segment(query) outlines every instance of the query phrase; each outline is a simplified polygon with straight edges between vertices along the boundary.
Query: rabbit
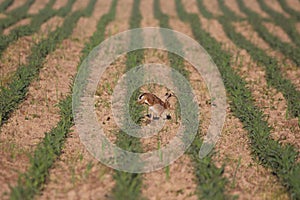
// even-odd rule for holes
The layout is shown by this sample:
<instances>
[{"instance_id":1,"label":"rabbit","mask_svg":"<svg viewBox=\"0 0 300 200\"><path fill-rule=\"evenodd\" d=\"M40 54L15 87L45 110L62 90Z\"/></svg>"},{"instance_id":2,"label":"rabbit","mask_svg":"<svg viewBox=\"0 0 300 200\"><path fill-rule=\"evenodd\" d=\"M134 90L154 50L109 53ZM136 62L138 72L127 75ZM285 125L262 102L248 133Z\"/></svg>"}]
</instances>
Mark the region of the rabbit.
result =
<instances>
[{"instance_id":1,"label":"rabbit","mask_svg":"<svg viewBox=\"0 0 300 200\"><path fill-rule=\"evenodd\" d=\"M142 93L138 98L138 103L141 104L145 104L149 106L150 111L152 111L151 120L155 119L154 118L154 114L156 114L156 116L161 117L165 110L171 109L170 108L169 98L173 96L171 93L166 93L164 99L164 101L155 95L150 93ZM171 117L167 115L166 119L168 119Z\"/></svg>"}]
</instances>

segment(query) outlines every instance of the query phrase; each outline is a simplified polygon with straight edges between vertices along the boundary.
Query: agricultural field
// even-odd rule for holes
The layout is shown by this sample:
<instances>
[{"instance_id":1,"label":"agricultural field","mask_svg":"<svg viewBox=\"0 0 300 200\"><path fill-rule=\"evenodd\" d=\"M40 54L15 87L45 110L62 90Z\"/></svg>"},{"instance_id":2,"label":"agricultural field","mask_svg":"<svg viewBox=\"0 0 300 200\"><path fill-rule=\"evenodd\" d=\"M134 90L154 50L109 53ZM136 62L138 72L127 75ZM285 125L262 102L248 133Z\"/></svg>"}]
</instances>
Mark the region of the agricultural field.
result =
<instances>
[{"instance_id":1,"label":"agricultural field","mask_svg":"<svg viewBox=\"0 0 300 200\"><path fill-rule=\"evenodd\" d=\"M274 200L300 199L300 15L300 0L108 0L0 0L0 199L161 199L210 199L233 199ZM179 112L184 109L179 103L178 97L170 98L170 117L158 134L148 138L132 137L118 127L112 111L111 99L116 85L123 74L139 65L150 63L160 63L169 67L169 76L164 78L176 88L182 84L175 80L172 69L179 71L192 87L200 111L197 119L199 123L198 132L186 152L172 163L162 169L147 173L131 173L113 169L98 161L87 149L80 139L80 134L76 128L72 111L72 94L75 77L91 51L108 38L126 30L147 27L160 27L178 31L192 38L205 49L219 70L226 92L226 117L221 134L212 152L200 160L199 152L212 118L211 108L215 106L204 79L190 62L174 53L161 49L139 49L122 55L109 65L99 81L94 97L95 111L99 123L110 141L122 149L136 153L156 150L168 145L175 136L180 124L188 126ZM147 114L146 106L140 105L136 101L142 92L151 92L161 97L171 89L157 84L143 85L131 94L127 92L132 86L130 82L126 82L122 95L130 98L129 105L130 115L133 121L144 127L148 124L141 117ZM147 40L142 35L130 39L129 43L143 43ZM167 46L169 40L162 34L156 38ZM193 99L186 97L184 105L191 106ZM172 38L179 49L183 46L177 38ZM138 76L138 82L146 77Z\"/></svg>"}]
</instances>

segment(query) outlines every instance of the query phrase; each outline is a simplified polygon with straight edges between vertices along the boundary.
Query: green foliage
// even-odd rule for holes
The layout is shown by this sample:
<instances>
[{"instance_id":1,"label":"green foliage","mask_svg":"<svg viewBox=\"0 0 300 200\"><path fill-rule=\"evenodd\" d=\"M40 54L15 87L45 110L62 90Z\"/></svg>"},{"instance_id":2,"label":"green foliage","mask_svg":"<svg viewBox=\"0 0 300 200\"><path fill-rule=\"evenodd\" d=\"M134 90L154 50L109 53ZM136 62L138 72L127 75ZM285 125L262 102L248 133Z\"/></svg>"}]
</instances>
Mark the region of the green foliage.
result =
<instances>
[{"instance_id":1,"label":"green foliage","mask_svg":"<svg viewBox=\"0 0 300 200\"><path fill-rule=\"evenodd\" d=\"M282 14L273 10L267 6L267 5L264 0L258 0L258 2L262 10L264 11L273 18L273 21L279 26L289 35L292 40L298 47L299 49L300 43L300 35L297 31L295 24L296 23L295 19L286 17Z\"/></svg>"},{"instance_id":2,"label":"green foliage","mask_svg":"<svg viewBox=\"0 0 300 200\"><path fill-rule=\"evenodd\" d=\"M224 177L222 177L223 172L223 168L217 168L213 163L210 156L208 156L203 159L199 159L199 152L202 142L202 141L198 134L194 140L191 146L188 151L188 153L192 158L194 165L198 185L197 190L197 194L199 197L199 199L226 199L231 198L225 194L225 189L227 181ZM172 67L178 71L187 78L189 78L189 73L185 70L182 58L172 53L167 53L170 60ZM160 26L165 28L169 28L169 17L161 12L159 4L159 0L154 0L154 13L155 17L159 20ZM178 13L183 13L184 11L180 1L176 1L176 8ZM176 37L169 36L167 37L172 37L171 39L174 43L178 44L177 49L182 49L180 43ZM192 102L194 101L187 96L186 99L183 99L184 102ZM170 38L166 38L163 34L163 39L166 43ZM173 83L175 86L183 83L175 82ZM183 140L190 140L190 138L186 138ZM188 135L188 132L183 134ZM185 122L183 120L183 127ZM192 106L191 104L187 106Z\"/></svg>"},{"instance_id":3,"label":"green foliage","mask_svg":"<svg viewBox=\"0 0 300 200\"><path fill-rule=\"evenodd\" d=\"M91 12L96 1L95 0L91 0L88 6L85 10L81 11L77 11L66 17L62 27L57 28L56 30L50 33L48 37L40 41L37 45L33 46L31 54L28 59L28 64L24 66L20 66L16 71L12 78L12 82L6 87L2 87L0 93L0 106L1 126L8 118L10 113L17 108L20 102L25 98L27 91L28 86L34 78L38 76L39 72L43 65L43 62L47 55L55 50L58 44L71 35L73 30L81 16L88 16Z\"/></svg>"},{"instance_id":4,"label":"green foliage","mask_svg":"<svg viewBox=\"0 0 300 200\"><path fill-rule=\"evenodd\" d=\"M11 199L32 199L40 191L48 176L50 168L61 153L61 152L65 139L70 131L71 126L73 125L72 104L72 97L70 94L66 99L61 101L59 104L61 119L55 128L50 131L51 132L45 134L45 138L43 140L38 146L30 160L30 167L28 171L20 175L17 186L11 188ZM65 23L74 23L78 20L80 16L88 16L92 13L95 2L94 0L91 0L88 6L85 10L76 12L70 15L66 18ZM64 36L57 36L58 38L62 38L70 34L73 29L74 24L69 25L65 24L69 30ZM107 17L103 16L99 21L98 25L105 23L107 24ZM114 6L107 15L113 15L110 20L114 20L115 8ZM86 49L93 45L97 47L98 43L89 43L85 45L85 49ZM114 0L112 6L116 5L117 0ZM97 35L100 30L98 30L93 36ZM44 49L43 53L47 52L47 49ZM91 42L95 40L90 40ZM73 20L69 19L72 18Z\"/></svg>"},{"instance_id":5,"label":"green foliage","mask_svg":"<svg viewBox=\"0 0 300 200\"><path fill-rule=\"evenodd\" d=\"M4 19L0 19L0 34L2 34L3 30L8 27L12 25L22 19L26 18L27 16L27 12L32 4L36 1L34 0L27 0L27 2L23 5L13 10L8 13L5 14L9 15L5 18Z\"/></svg>"},{"instance_id":6,"label":"green foliage","mask_svg":"<svg viewBox=\"0 0 300 200\"><path fill-rule=\"evenodd\" d=\"M178 9L179 17L184 21L190 22L195 39L207 50L218 67L223 79L228 95L230 102L231 109L235 116L238 117L243 124L245 129L249 132L249 136L251 144L252 153L262 165L270 168L275 175L281 180L283 184L288 190L293 198L297 199L300 198L299 193L299 180L291 177L300 177L299 163L295 163L298 152L290 145L280 145L280 143L270 138L270 128L264 119L265 117L260 109L254 105L254 102L250 91L246 86L246 82L231 68L230 63L231 57L229 53L222 50L221 48L221 44L219 43L207 33L203 30L200 22L197 16L184 12L183 9ZM233 27L229 26L228 19L219 17L219 19L226 33L234 40L237 38L232 36L235 35ZM177 4L177 7L182 7L180 0L176 0ZM268 58L259 57L266 63L265 59L269 61ZM241 40L237 40L239 44L245 42Z\"/></svg>"},{"instance_id":7,"label":"green foliage","mask_svg":"<svg viewBox=\"0 0 300 200\"><path fill-rule=\"evenodd\" d=\"M281 92L285 98L287 102L288 106L288 110L292 117L300 117L300 92L296 88L294 84L289 80L284 78L281 72L280 67L277 60L267 55L267 53L263 50L254 45L243 36L236 32L230 21L232 17L227 18L227 13L225 9L223 11L226 16L219 17L218 20L222 25L224 30L227 35L237 46L241 48L246 49L251 56L253 60L265 67L266 71L266 79L268 84L273 87L277 89L277 91ZM224 8L221 0L219 0L221 6L219 7ZM238 0L240 6L242 6L240 0ZM300 58L300 54L296 56ZM257 23L253 21L252 24Z\"/></svg>"},{"instance_id":8,"label":"green foliage","mask_svg":"<svg viewBox=\"0 0 300 200\"><path fill-rule=\"evenodd\" d=\"M237 0L237 2L241 11L245 13L247 16L248 21L263 40L264 40L274 49L279 51L285 55L287 57L294 61L299 68L300 66L300 50L299 48L295 48L294 45L291 44L287 42L284 42L277 37L275 36L261 23L262 19L259 15L251 10L245 6L242 0ZM229 19L232 20L232 18ZM227 12L226 15L227 17Z\"/></svg>"},{"instance_id":9,"label":"green foliage","mask_svg":"<svg viewBox=\"0 0 300 200\"><path fill-rule=\"evenodd\" d=\"M135 173L129 173L116 170L114 176L115 182L116 182L115 186L112 191L113 199L144 199L141 195L142 179L142 175ZM116 144L121 148L128 151L133 152L142 152L142 148L139 138L133 137L122 131L120 131L117 136ZM140 94L140 90L135 90L130 99L129 105L131 117L134 122L138 123L140 117L143 110L143 106L137 105L136 100ZM144 56L143 50L136 50L138 51L129 52L127 55L126 66L126 71L141 64ZM134 0L133 5L132 11L129 24L130 24L130 28L136 28L140 27L141 20L142 18L139 7L140 5L140 0ZM135 40L143 42L141 35L140 38L131 38L131 43L133 44ZM143 77L137 77L136 81L140 81ZM129 89L131 83L129 82L126 84ZM142 164L140 163L133 163L136 164Z\"/></svg>"},{"instance_id":10,"label":"green foliage","mask_svg":"<svg viewBox=\"0 0 300 200\"><path fill-rule=\"evenodd\" d=\"M4 12L9 6L13 4L14 0L7 0L3 1L0 5L0 12Z\"/></svg>"},{"instance_id":11,"label":"green foliage","mask_svg":"<svg viewBox=\"0 0 300 200\"><path fill-rule=\"evenodd\" d=\"M286 0L278 0L278 1L285 12L286 11L288 13L294 18L299 21L300 21L300 13L297 11L288 6Z\"/></svg>"},{"instance_id":12,"label":"green foliage","mask_svg":"<svg viewBox=\"0 0 300 200\"><path fill-rule=\"evenodd\" d=\"M203 16L208 19L212 19L213 18L213 14L207 10L205 6L204 5L202 0L197 0L197 3L198 9Z\"/></svg>"},{"instance_id":13,"label":"green foliage","mask_svg":"<svg viewBox=\"0 0 300 200\"><path fill-rule=\"evenodd\" d=\"M56 0L50 0L44 8L37 14L32 16L31 24L27 25L19 26L15 28L7 35L0 35L0 56L1 56L4 50L14 41L21 37L30 35L36 32L40 29L41 25L52 17L56 15L63 17L65 17L70 11L75 0L69 0L66 6L57 10L53 10L52 7Z\"/></svg>"},{"instance_id":14,"label":"green foliage","mask_svg":"<svg viewBox=\"0 0 300 200\"><path fill-rule=\"evenodd\" d=\"M202 159L199 159L199 152L203 142L199 136L194 140L187 153L190 155L193 161L195 170L196 180L198 184L197 189L197 194L199 197L199 199L205 199L209 200L214 199L232 199L232 197L225 195L225 191L228 180L222 176L224 172L224 166L218 168L213 164L212 157L213 153L207 156Z\"/></svg>"},{"instance_id":15,"label":"green foliage","mask_svg":"<svg viewBox=\"0 0 300 200\"><path fill-rule=\"evenodd\" d=\"M17 186L11 188L11 194L10 199L24 199L28 200L33 199L34 195L37 194L48 176L48 170L53 164L57 157L60 155L63 144L67 135L70 131L70 129L73 124L72 105L71 103L72 99L70 94L65 100L61 101L59 105L60 111L61 119L55 128L52 129L49 133L45 133L45 136L43 140L37 147L33 155L30 159L30 166L26 173L20 175Z\"/></svg>"}]
</instances>

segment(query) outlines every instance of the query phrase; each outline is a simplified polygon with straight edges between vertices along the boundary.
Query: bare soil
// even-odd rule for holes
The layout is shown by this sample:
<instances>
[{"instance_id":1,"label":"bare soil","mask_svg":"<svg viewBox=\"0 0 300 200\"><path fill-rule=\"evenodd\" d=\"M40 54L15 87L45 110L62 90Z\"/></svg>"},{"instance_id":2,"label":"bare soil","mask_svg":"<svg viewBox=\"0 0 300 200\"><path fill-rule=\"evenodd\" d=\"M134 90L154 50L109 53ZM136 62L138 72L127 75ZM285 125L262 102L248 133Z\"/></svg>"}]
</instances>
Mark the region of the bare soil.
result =
<instances>
[{"instance_id":1,"label":"bare soil","mask_svg":"<svg viewBox=\"0 0 300 200\"><path fill-rule=\"evenodd\" d=\"M45 0L47 1L36 1L33 3L28 11L29 14L37 14L40 10L44 8L49 1L50 0Z\"/></svg>"},{"instance_id":2,"label":"bare soil","mask_svg":"<svg viewBox=\"0 0 300 200\"><path fill-rule=\"evenodd\" d=\"M219 6L217 0L203 0L203 3L207 10L212 13L216 16L219 16L223 14L222 12L219 8Z\"/></svg>"},{"instance_id":3,"label":"bare soil","mask_svg":"<svg viewBox=\"0 0 300 200\"><path fill-rule=\"evenodd\" d=\"M249 198L260 199L268 192L273 193L282 187L278 184L275 185L276 179L270 175L268 171L262 168L261 167L258 172L258 168L250 166L254 164L251 159L249 147L248 145L249 141L247 137L247 132L242 129L242 125L229 111L229 116L226 121L224 131L223 129L222 135L216 147L216 151L221 153L215 157L216 161L221 165L224 161L226 164L226 168L225 175L232 181L233 187L227 189L233 194L238 194L241 199L245 199ZM244 51L238 49L226 36L220 24L214 20L207 20L202 16L200 16L203 25L215 39L222 43L225 50L230 50L233 54L238 55L238 53L243 56L241 67L242 69L235 68L242 77L245 77L254 96L257 102L266 101L269 97L261 98L261 95L268 90L264 77L264 71L253 63L249 55ZM250 178L247 174L243 174L238 180L243 179L244 182L237 181L235 185L234 177L236 165L240 158L242 163L239 167L240 172L249 172L256 175ZM272 185L267 186L265 180L272 181ZM243 149L233 149L228 147L240 147ZM264 112L269 112L263 106L259 106L263 108ZM278 113L283 113L279 109ZM265 186L263 190L261 184ZM251 192L255 190L255 194ZM233 164L228 164L228 161ZM186 7L188 11L190 9ZM252 70L254 66L255 70ZM232 133L236 131L236 134ZM278 190L282 192L282 189ZM271 104L265 103L269 105Z\"/></svg>"},{"instance_id":4,"label":"bare soil","mask_svg":"<svg viewBox=\"0 0 300 200\"><path fill-rule=\"evenodd\" d=\"M57 10L63 7L67 4L68 0L59 0L61 1L56 1L54 5L53 4L53 9Z\"/></svg>"},{"instance_id":5,"label":"bare soil","mask_svg":"<svg viewBox=\"0 0 300 200\"><path fill-rule=\"evenodd\" d=\"M13 4L8 7L6 11L8 12L17 8L23 5L24 5L27 0L17 0L19 1L14 1Z\"/></svg>"},{"instance_id":6,"label":"bare soil","mask_svg":"<svg viewBox=\"0 0 300 200\"><path fill-rule=\"evenodd\" d=\"M44 133L49 131L56 125L59 120L59 110L57 106L57 103L68 94L71 79L75 74L78 61L79 63L80 53L85 41L73 41L68 39L63 41L62 45L54 52L47 56L44 66L40 73L39 78L30 85L28 94L26 100L20 105L19 109L14 112L8 122L2 126L0 137L1 142L7 146L12 144L21 148L16 149L21 152L19 157L25 159L21 160L9 159L9 154L2 159L8 159L7 163L13 168L20 168L22 171L26 169L28 165L27 152L33 152L34 149L44 136ZM10 170L9 167L6 173L6 177L1 184L5 186L9 184L14 185L17 179L18 171Z\"/></svg>"},{"instance_id":7,"label":"bare soil","mask_svg":"<svg viewBox=\"0 0 300 200\"><path fill-rule=\"evenodd\" d=\"M270 1L265 1L265 2L267 5L269 7L275 11L284 15L285 17L290 18L290 15L283 10L280 5L278 1L274 0L268 0Z\"/></svg>"},{"instance_id":8,"label":"bare soil","mask_svg":"<svg viewBox=\"0 0 300 200\"><path fill-rule=\"evenodd\" d=\"M300 2L297 0L286 0L287 5L291 8L299 12L300 12Z\"/></svg>"},{"instance_id":9,"label":"bare soil","mask_svg":"<svg viewBox=\"0 0 300 200\"><path fill-rule=\"evenodd\" d=\"M274 34L275 36L279 38L284 42L292 43L291 39L289 37L284 31L282 28L272 23L268 22L264 22L263 25L268 29L270 33Z\"/></svg>"},{"instance_id":10,"label":"bare soil","mask_svg":"<svg viewBox=\"0 0 300 200\"><path fill-rule=\"evenodd\" d=\"M89 153L81 142L78 134L74 126L74 130L67 139L64 149L59 161L55 163L53 167L50 171L50 178L40 198L43 199L106 199L109 197L109 193L114 184L111 174L112 174L112 170L101 164ZM109 9L111 1L98 1L95 7L95 10L90 18L81 18L71 37L73 41L79 41L81 45L76 48L76 52L81 50L84 44L96 29L96 25L101 16L106 13ZM60 186L64 184L64 188ZM75 59L74 54L72 59ZM79 54L76 59L80 57Z\"/></svg>"},{"instance_id":11,"label":"bare soil","mask_svg":"<svg viewBox=\"0 0 300 200\"><path fill-rule=\"evenodd\" d=\"M27 25L30 24L31 20L30 18L27 18L23 19L11 26L5 29L3 32L4 35L8 35L11 31L11 30L15 29L15 28L23 25Z\"/></svg>"},{"instance_id":12,"label":"bare soil","mask_svg":"<svg viewBox=\"0 0 300 200\"><path fill-rule=\"evenodd\" d=\"M227 0L223 2L225 3L224 4L236 14L241 17L246 17L246 15L242 12L239 10L239 7L237 2L235 1L237 0Z\"/></svg>"},{"instance_id":13,"label":"bare soil","mask_svg":"<svg viewBox=\"0 0 300 200\"><path fill-rule=\"evenodd\" d=\"M251 1L243 0L243 2L248 8L257 13L261 16L266 18L270 18L270 16L265 12L261 9L259 3L256 1Z\"/></svg>"},{"instance_id":14,"label":"bare soil","mask_svg":"<svg viewBox=\"0 0 300 200\"><path fill-rule=\"evenodd\" d=\"M44 133L52 129L60 119L59 112L56 104L68 94L72 78L74 78L84 45L96 29L97 22L103 14L107 13L111 3L111 1L98 1L91 17L80 19L70 38L63 41L56 51L48 56L38 78L30 85L28 96L7 122L1 129L0 138L0 186L0 199L9 199L10 185L14 186L18 178L18 174L25 171L29 165L28 155L32 154L36 146L44 138ZM285 189L271 172L257 163L253 158L247 132L240 121L233 114L228 106L226 119L221 136L215 148L214 163L220 167L225 164L224 176L230 181L227 185L226 192L232 195L238 195L240 199L289 199L288 194ZM65 142L62 153L50 170L50 175L41 193L35 199L111 199L111 190L115 184L113 177L114 170L103 165L92 156L81 142L75 127L73 127ZM204 28L213 37L223 44L223 49L229 51L233 55L232 66L237 73L247 81L247 86L251 91L255 100L255 104L266 114L269 125L274 128L271 133L272 137L284 144L288 143L293 144L300 149L299 125L297 119L286 118L287 105L282 95L273 88L267 86L264 68L256 64L245 50L237 48L227 36L218 21L205 19L198 11L196 0L183 0L184 8L191 13L197 13ZM183 155L168 167L160 170L143 175L142 195L150 199L197 199L195 170L192 161L187 155ZM95 106L98 119L110 141L115 142L118 129L112 114L110 102L113 89L124 72L126 67L126 55L120 57L108 67L100 80L95 97ZM55 17L43 24L39 33L27 37L23 37L9 46L0 61L1 84L6 84L18 66L25 63L32 45L47 36L49 32L62 25L63 18ZM268 44L264 42L247 22L234 24L237 31L242 34L254 44L280 60L284 76L291 80L300 91L300 71L295 64L288 60L284 60L284 56L277 51L272 50ZM184 65L186 70L190 73L190 82L194 90L201 111L199 119L200 123L201 135L205 135L209 125L211 116L209 101L210 97L203 79L193 66L185 61ZM162 146L168 144L177 131L180 121L175 121L174 106L177 102L175 97L171 101L171 113L172 119L168 121L160 133L149 139L141 139L143 151L156 150L159 142ZM105 32L106 39L110 36L129 29L129 22L133 0L118 0L115 20L109 24ZM193 38L191 27L178 19L174 1L166 1L160 0L161 10L170 17L170 25L172 29L179 31ZM141 27L158 26L159 22L153 17L153 0L142 0L140 8L143 17ZM144 63L161 63L170 66L167 52L153 49L144 51ZM283 41L292 43L290 39L281 28L271 23L263 24ZM154 84L141 87L142 92L151 92L161 97L169 90ZM222 15L216 0L204 0L204 4L208 10L217 15ZM246 5L263 17L270 18L267 14L261 10L257 1L251 1L243 0ZM246 17L238 8L236 0L229 0L224 3L236 13L241 16ZM35 2L29 10L33 14L43 8L49 0ZM265 1L271 8L289 17L275 0ZM73 6L72 11L86 8L88 1L77 1ZM300 11L300 4L298 0L286 0L293 9ZM26 0L17 0L8 10L13 9L24 4ZM14 27L29 23L26 19L5 30L6 35ZM66 4L68 0L62 0L55 3L54 8L59 9ZM300 22L298 28L300 34Z\"/></svg>"}]
</instances>

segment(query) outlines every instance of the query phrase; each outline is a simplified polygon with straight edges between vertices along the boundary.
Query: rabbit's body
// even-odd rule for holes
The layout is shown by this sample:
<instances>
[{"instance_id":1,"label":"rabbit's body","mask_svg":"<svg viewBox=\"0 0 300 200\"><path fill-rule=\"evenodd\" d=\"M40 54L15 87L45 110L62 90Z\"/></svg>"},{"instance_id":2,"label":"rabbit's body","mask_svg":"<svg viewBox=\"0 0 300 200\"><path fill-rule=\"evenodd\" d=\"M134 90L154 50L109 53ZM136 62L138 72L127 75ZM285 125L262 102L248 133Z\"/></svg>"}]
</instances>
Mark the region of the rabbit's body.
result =
<instances>
[{"instance_id":1,"label":"rabbit's body","mask_svg":"<svg viewBox=\"0 0 300 200\"><path fill-rule=\"evenodd\" d=\"M170 104L168 101L168 100L172 95L167 93L165 97L165 101L161 100L160 98L153 94L149 93L144 93L139 96L138 101L139 104L145 104L149 106L150 111L157 116L161 117L161 116L164 112L166 110L170 108ZM155 115L151 115L152 120L154 116Z\"/></svg>"}]
</instances>

